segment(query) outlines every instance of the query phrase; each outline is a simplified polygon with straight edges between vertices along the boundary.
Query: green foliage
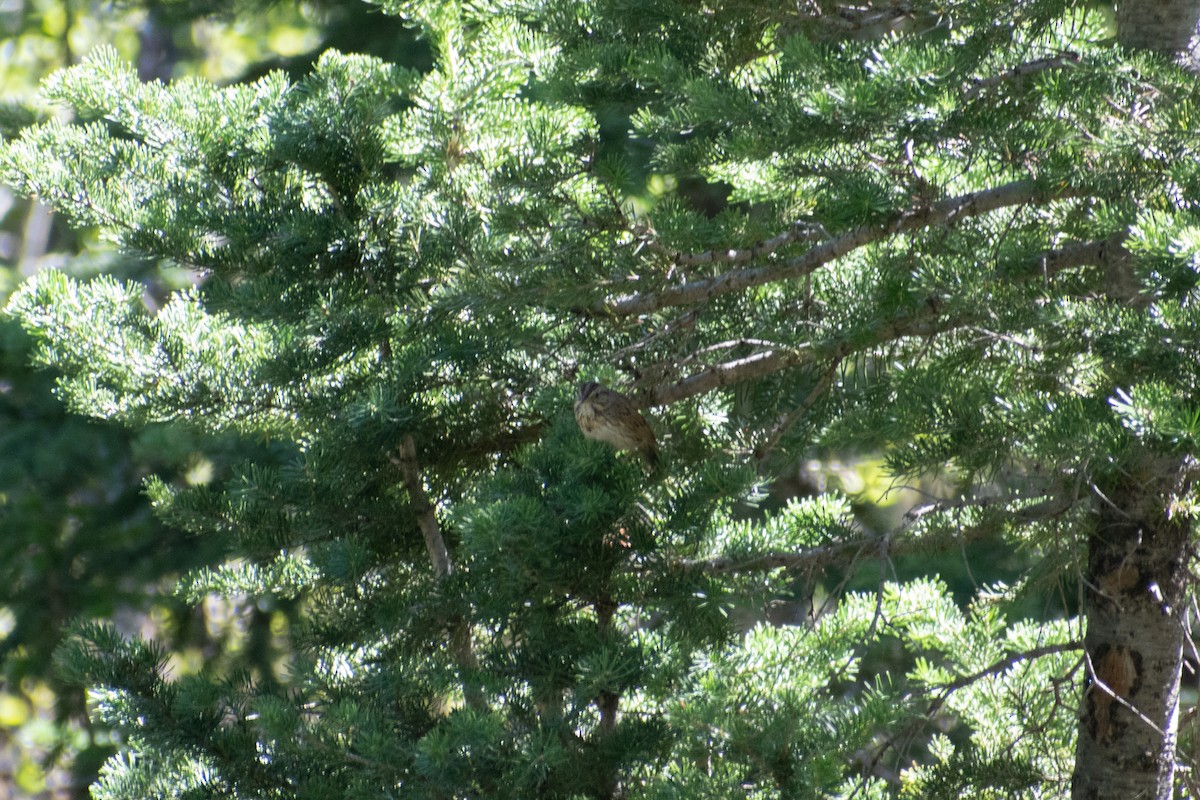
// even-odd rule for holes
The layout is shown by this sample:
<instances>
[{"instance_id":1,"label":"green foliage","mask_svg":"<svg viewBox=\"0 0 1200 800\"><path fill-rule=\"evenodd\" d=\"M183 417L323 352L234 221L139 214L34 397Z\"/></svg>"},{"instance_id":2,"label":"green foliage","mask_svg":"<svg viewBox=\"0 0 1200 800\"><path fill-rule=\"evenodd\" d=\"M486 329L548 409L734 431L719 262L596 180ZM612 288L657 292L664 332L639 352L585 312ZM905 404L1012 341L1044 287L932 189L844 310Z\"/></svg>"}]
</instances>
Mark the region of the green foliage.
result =
<instances>
[{"instance_id":1,"label":"green foliage","mask_svg":"<svg viewBox=\"0 0 1200 800\"><path fill-rule=\"evenodd\" d=\"M114 425L69 415L51 395L52 376L34 373L26 366L32 344L13 321L0 321L0 467L0 585L0 629L0 680L6 701L41 712L29 719L7 713L5 726L25 725L18 738L33 743L22 755L37 765L36 776L53 760L70 755L69 770L75 781L91 781L101 760L113 752L103 724L96 724L86 736L68 725L85 714L82 686L91 681L50 670L52 655L69 623L77 616L127 619L152 613L167 640L178 649L193 647L205 634L190 622L191 608L152 591L185 570L213 561L221 551L214 542L198 542L186 532L165 527L153 517L139 490L142 479L152 473L170 481L184 481L196 457L197 442L179 431L153 426L132 434ZM35 791L36 781L22 768L21 790Z\"/></svg>"},{"instance_id":2,"label":"green foliage","mask_svg":"<svg viewBox=\"0 0 1200 800\"><path fill-rule=\"evenodd\" d=\"M255 444L243 465L201 485L147 484L161 519L224 547L229 559L193 571L176 590L182 599L250 596L264 608L295 608L286 663L254 672L169 673L161 650L89 625L61 652L64 674L94 686L95 713L124 737L95 790L101 797L591 797L1054 796L1066 791L1074 743L1078 624L1063 607L1026 621L1011 613L1028 593L1061 580L1088 525L1087 487L1146 458L1190 453L1196 428L1195 121L1196 81L1165 61L1095 44L1108 30L1100 14L1058 2L913 4L891 31L839 26L830 14L733 2L711 8L613 1L583 4L381 3L429 45L433 62L418 69L329 50L300 78L277 72L221 89L199 80L146 84L110 49L54 76L46 92L75 115L26 127L0 150L3 177L131 252L198 270L202 280L150 310L135 283L38 275L8 303L72 409L136 428L169 421L199 436L235 435ZM865 502L823 493L764 512L767 488L805 459L832 453L878 456L898 482L926 478L951 501L878 531L854 518ZM981 590L965 612L937 578L884 582L891 555L957 549L969 540L1016 547L1046 563L1011 591ZM648 475L634 457L581 437L570 415L575 382L599 377L651 407L668 468ZM826 566L846 574L878 555L873 591L843 593ZM766 608L780 599L812 606L785 628L762 624ZM671 176L656 203L626 193L650 169ZM629 118L630 140L614 140L613 118Z\"/></svg>"},{"instance_id":3,"label":"green foliage","mask_svg":"<svg viewBox=\"0 0 1200 800\"><path fill-rule=\"evenodd\" d=\"M3 705L3 760L13 768L17 790L33 796L55 785L86 786L113 747L110 733L100 721L85 722L84 694L48 668L50 657L72 617L118 619L124 630L154 631L184 670L205 663L220 670L232 664L270 666L269 625L279 624L286 602L240 614L210 601L199 610L162 593L182 570L219 560L223 547L212 537L198 540L185 530L166 528L153 518L140 488L146 478L166 486L199 485L222 473L229 443L202 439L175 426L154 424L135 433L66 414L48 392L53 376L28 369L30 342L12 323L4 323L0 346L0 532L4 545L3 596L0 600L0 701ZM6 95L0 109L0 136L9 140L36 123L59 116L35 96L42 77L104 41L137 63L140 75L202 74L224 80L241 75L249 58L286 51L291 58L274 63L305 70L314 56L297 50L318 47L319 36L370 49L387 39L381 50L404 60L412 39L377 15L375 26L359 26L368 9L292 9L241 4L244 11L263 12L241 20L219 19L217 4L140 7L40 0L9 7L0 12L5 57L0 68ZM51 263L80 278L107 269L139 284L137 302L153 305L191 276L173 264L116 254L91 231L73 232L41 206L16 200L7 187L0 187L0 295L7 300L18 278ZM92 386L94 400L109 387ZM348 22L351 37L339 28Z\"/></svg>"}]
</instances>

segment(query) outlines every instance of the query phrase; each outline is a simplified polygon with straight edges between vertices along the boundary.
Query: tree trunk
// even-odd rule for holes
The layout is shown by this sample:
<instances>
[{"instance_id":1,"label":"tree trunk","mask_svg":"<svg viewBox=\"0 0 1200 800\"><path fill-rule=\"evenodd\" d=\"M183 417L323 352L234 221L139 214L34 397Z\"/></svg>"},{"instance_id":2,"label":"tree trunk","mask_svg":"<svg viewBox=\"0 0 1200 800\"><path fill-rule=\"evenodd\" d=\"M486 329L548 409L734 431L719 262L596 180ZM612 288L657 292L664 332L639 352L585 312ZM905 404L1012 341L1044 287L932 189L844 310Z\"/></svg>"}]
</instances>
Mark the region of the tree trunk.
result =
<instances>
[{"instance_id":1,"label":"tree trunk","mask_svg":"<svg viewBox=\"0 0 1200 800\"><path fill-rule=\"evenodd\" d=\"M1195 61L1197 57L1195 37L1200 19L1200 2L1196 0L1124 0L1117 5L1116 11L1118 43L1127 47L1182 55L1190 61Z\"/></svg>"},{"instance_id":2,"label":"tree trunk","mask_svg":"<svg viewBox=\"0 0 1200 800\"><path fill-rule=\"evenodd\" d=\"M1180 464L1145 459L1144 468L1101 488L1096 528L1089 541L1086 587L1085 681L1072 789L1073 800L1132 800L1136 798L1171 800L1176 758L1176 740L1186 604L1189 522L1186 516L1170 514L1171 501L1179 490Z\"/></svg>"},{"instance_id":3,"label":"tree trunk","mask_svg":"<svg viewBox=\"0 0 1200 800\"><path fill-rule=\"evenodd\" d=\"M1184 514L1172 515L1172 502L1186 489L1193 463L1144 458L1139 469L1102 488L1096 528L1089 540L1085 588L1087 629L1085 639L1086 672L1072 786L1072 800L1126 800L1134 798L1169 800L1173 797L1187 588L1190 523ZM1200 0L1121 0L1116 8L1118 42L1123 46L1173 54L1191 71L1200 71L1197 31L1200 23Z\"/></svg>"}]
</instances>

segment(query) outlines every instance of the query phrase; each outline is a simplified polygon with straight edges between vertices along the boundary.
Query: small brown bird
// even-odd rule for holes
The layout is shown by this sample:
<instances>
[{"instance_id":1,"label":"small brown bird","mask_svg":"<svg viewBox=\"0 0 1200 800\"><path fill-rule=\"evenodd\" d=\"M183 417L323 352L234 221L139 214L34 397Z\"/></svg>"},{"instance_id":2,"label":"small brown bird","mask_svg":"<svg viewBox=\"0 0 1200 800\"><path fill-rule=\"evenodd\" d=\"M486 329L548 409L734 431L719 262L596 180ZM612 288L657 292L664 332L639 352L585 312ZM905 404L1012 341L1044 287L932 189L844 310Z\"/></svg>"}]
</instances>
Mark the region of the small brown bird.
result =
<instances>
[{"instance_id":1,"label":"small brown bird","mask_svg":"<svg viewBox=\"0 0 1200 800\"><path fill-rule=\"evenodd\" d=\"M619 450L637 450L652 471L656 468L658 461L658 452L655 434L646 420L626 396L595 382L587 382L581 385L574 406L574 414L582 433L588 438L604 442Z\"/></svg>"}]
</instances>

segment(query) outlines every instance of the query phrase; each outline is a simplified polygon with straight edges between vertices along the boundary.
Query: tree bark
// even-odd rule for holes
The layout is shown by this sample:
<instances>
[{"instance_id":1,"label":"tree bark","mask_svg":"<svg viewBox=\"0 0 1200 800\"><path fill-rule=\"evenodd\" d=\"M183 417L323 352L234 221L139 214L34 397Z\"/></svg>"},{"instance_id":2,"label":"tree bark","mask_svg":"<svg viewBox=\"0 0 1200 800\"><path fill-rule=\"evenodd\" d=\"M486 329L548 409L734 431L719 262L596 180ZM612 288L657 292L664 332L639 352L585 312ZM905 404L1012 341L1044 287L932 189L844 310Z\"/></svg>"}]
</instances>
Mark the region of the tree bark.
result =
<instances>
[{"instance_id":1,"label":"tree bark","mask_svg":"<svg viewBox=\"0 0 1200 800\"><path fill-rule=\"evenodd\" d=\"M1194 63L1197 57L1196 40L1197 29L1200 22L1200 3L1196 0L1122 0L1116 6L1117 36L1119 44L1130 48L1151 50L1164 53L1177 54Z\"/></svg>"},{"instance_id":2,"label":"tree bark","mask_svg":"<svg viewBox=\"0 0 1200 800\"><path fill-rule=\"evenodd\" d=\"M1085 590L1086 607L1085 676L1072 787L1072 800L1172 799L1174 792L1182 656L1185 639L1190 523L1184 514L1172 514L1174 500L1186 491L1195 465L1188 460L1146 457L1134 471L1097 489L1100 500L1095 529L1089 538ZM1175 55L1186 68L1198 71L1197 29L1200 22L1200 0L1120 0L1116 10L1118 42L1123 46ZM1129 271L1130 259L1124 248L1106 263L1116 295L1129 294L1120 279Z\"/></svg>"},{"instance_id":3,"label":"tree bark","mask_svg":"<svg viewBox=\"0 0 1200 800\"><path fill-rule=\"evenodd\" d=\"M1072 790L1073 800L1130 800L1134 798L1169 800L1173 795L1180 682L1185 630L1189 521L1183 514L1171 515L1172 499L1186 487L1187 464L1146 457L1138 470L1097 488L1098 504L1096 527L1089 539L1085 587L1087 630L1084 642L1086 671Z\"/></svg>"}]
</instances>

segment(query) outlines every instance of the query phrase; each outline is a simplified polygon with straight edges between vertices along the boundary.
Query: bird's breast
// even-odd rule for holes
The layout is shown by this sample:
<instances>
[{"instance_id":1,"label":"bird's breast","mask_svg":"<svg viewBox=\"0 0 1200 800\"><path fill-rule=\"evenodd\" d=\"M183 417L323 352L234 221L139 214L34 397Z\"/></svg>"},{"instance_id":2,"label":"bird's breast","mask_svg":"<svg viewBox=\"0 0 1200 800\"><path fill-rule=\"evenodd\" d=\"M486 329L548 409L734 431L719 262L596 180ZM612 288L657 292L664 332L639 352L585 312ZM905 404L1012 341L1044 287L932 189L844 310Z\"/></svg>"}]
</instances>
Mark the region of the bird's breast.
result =
<instances>
[{"instance_id":1,"label":"bird's breast","mask_svg":"<svg viewBox=\"0 0 1200 800\"><path fill-rule=\"evenodd\" d=\"M583 401L575 404L574 411L578 425L585 434L594 432L599 424L598 418L594 408L590 402Z\"/></svg>"}]
</instances>

